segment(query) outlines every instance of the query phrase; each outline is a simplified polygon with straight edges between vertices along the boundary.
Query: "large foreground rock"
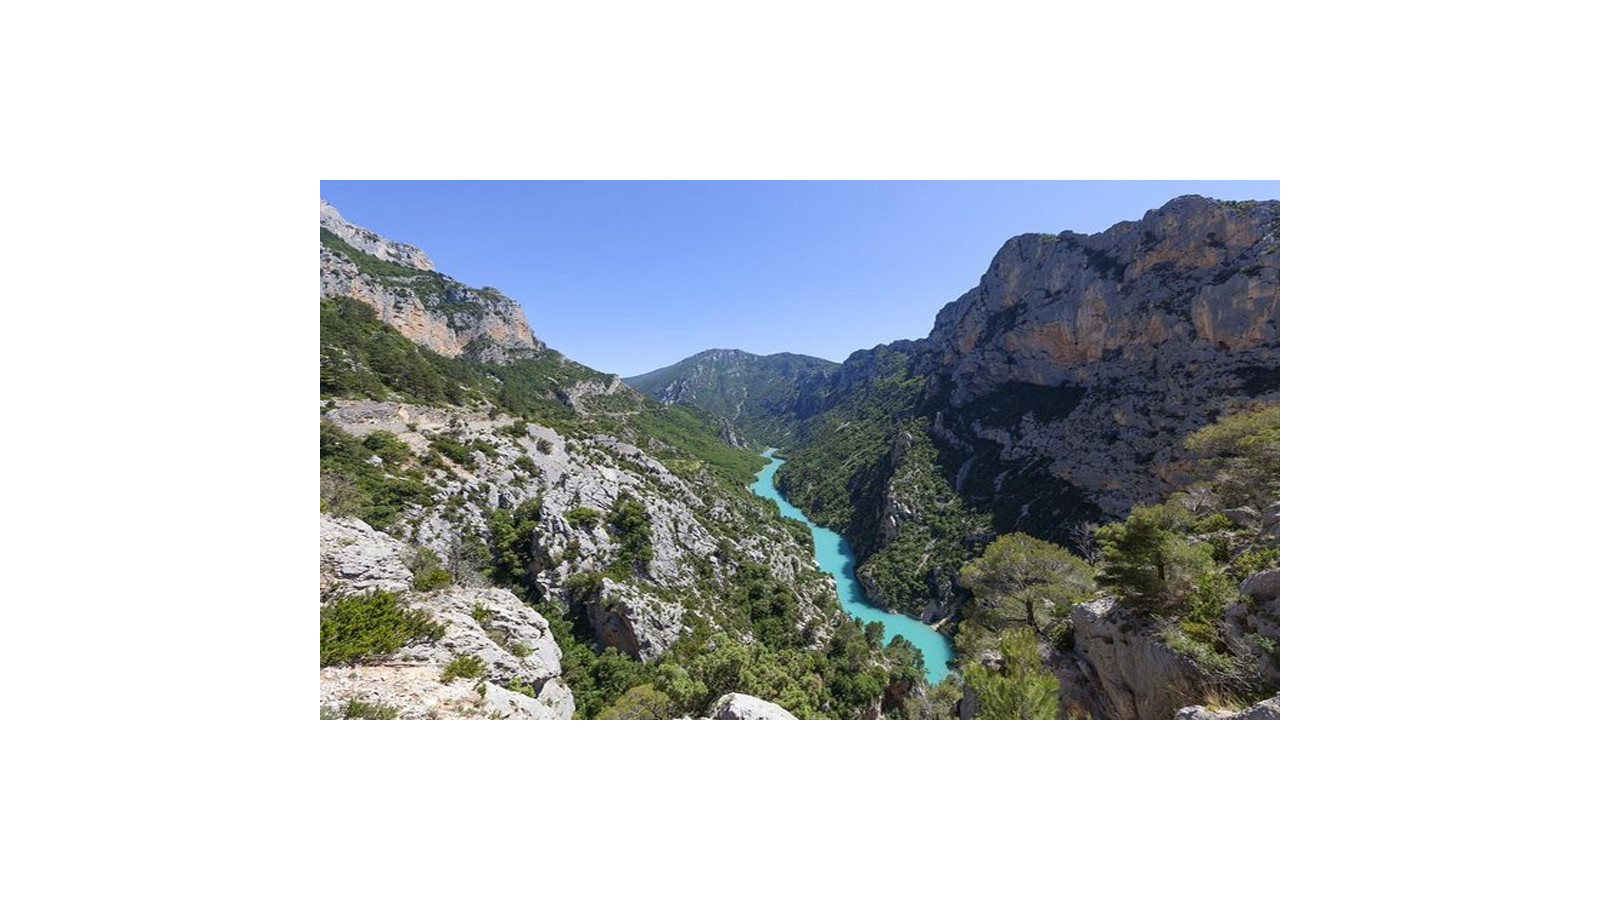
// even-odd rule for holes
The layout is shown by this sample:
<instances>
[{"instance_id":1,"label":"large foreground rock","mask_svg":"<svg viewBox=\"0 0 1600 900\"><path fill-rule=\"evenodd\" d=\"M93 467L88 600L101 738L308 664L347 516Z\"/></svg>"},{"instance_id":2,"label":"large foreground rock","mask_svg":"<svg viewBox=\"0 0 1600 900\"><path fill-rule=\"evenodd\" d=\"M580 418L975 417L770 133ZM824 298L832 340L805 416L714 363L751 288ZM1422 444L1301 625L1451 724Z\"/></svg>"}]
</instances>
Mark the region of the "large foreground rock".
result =
<instances>
[{"instance_id":1,"label":"large foreground rock","mask_svg":"<svg viewBox=\"0 0 1600 900\"><path fill-rule=\"evenodd\" d=\"M1206 679L1195 663L1169 647L1151 627L1117 605L1115 599L1103 598L1074 606L1070 615L1075 637L1072 652L1055 656L1050 663L1062 687L1063 705L1067 712L1086 712L1097 718L1134 719L1171 719L1179 709L1198 702L1205 692Z\"/></svg>"},{"instance_id":2,"label":"large foreground rock","mask_svg":"<svg viewBox=\"0 0 1600 900\"><path fill-rule=\"evenodd\" d=\"M795 716L776 704L743 693L728 693L717 699L713 704L708 718L715 720L794 720Z\"/></svg>"}]
</instances>

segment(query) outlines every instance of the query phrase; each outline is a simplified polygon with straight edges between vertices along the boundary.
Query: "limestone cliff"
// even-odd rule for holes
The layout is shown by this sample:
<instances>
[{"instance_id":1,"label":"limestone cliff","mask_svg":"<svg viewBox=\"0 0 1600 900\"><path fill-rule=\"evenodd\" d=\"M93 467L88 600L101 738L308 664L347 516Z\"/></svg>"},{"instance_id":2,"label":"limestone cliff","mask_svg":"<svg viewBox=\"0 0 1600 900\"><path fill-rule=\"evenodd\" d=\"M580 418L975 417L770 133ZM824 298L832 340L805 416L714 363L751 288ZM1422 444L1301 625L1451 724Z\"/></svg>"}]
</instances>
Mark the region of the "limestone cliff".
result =
<instances>
[{"instance_id":1,"label":"limestone cliff","mask_svg":"<svg viewBox=\"0 0 1600 900\"><path fill-rule=\"evenodd\" d=\"M1181 439L1247 400L1275 398L1278 389L1279 203L1225 202L1188 195L1097 235L1025 235L1006 242L976 287L940 311L928 339L931 351L922 368L931 378L923 404L935 417L935 432L964 496L995 514L997 531L1024 530L1064 540L1073 521L1123 516L1136 503L1149 502L1182 485L1188 470Z\"/></svg>"},{"instance_id":2,"label":"limestone cliff","mask_svg":"<svg viewBox=\"0 0 1600 900\"><path fill-rule=\"evenodd\" d=\"M528 325L521 305L492 288L470 288L435 271L429 258L417 248L389 240L345 220L335 208L324 200L321 205L322 244L320 254L322 296L350 296L375 309L380 319L416 343L448 357L465 356L501 364L545 349Z\"/></svg>"}]
</instances>

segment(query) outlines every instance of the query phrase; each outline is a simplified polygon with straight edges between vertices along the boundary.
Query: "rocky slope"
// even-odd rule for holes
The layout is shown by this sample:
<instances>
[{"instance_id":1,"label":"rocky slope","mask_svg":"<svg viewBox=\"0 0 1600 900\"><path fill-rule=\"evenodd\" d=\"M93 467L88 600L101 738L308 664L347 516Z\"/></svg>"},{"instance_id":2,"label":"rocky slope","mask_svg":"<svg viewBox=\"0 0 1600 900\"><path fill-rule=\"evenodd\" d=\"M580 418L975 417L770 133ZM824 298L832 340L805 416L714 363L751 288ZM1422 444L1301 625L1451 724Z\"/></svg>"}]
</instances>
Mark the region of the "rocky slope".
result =
<instances>
[{"instance_id":1,"label":"rocky slope","mask_svg":"<svg viewBox=\"0 0 1600 900\"><path fill-rule=\"evenodd\" d=\"M546 620L507 591L490 588L451 588L427 591L413 590L414 576L408 561L415 558L415 550L360 521L323 516L321 526L322 604L337 602L340 598L376 589L397 593L406 609L425 613L444 627L438 639L408 644L393 652L355 664L326 666L321 671L321 703L326 715L337 717L352 702L393 710L398 718L454 718L569 719L574 709L573 695L560 678L561 652ZM444 671L459 656L474 656L486 665L481 679L445 679Z\"/></svg>"},{"instance_id":2,"label":"rocky slope","mask_svg":"<svg viewBox=\"0 0 1600 900\"><path fill-rule=\"evenodd\" d=\"M517 423L483 412L378 401L335 399L324 404L323 419L358 439L382 430L421 458L433 454L440 440L469 449L461 462L440 455L421 477L434 491L434 501L404 513L389 530L432 552L459 582L482 583L481 569L491 563L492 520L497 512L509 518L520 547L517 578L539 597L554 598L587 620L601 643L642 661L659 658L696 621L714 622L737 636L740 627L720 616L721 585L732 579L737 565L760 565L794 587L802 603L801 619L816 641L823 639L837 610L827 581L815 568L809 553L779 521L771 521L758 497L708 490L709 483L681 477L637 447L609 435L565 435L539 423ZM605 520L625 504L637 504L643 516L642 539L636 546ZM403 470L374 455L375 465Z\"/></svg>"},{"instance_id":3,"label":"rocky slope","mask_svg":"<svg viewBox=\"0 0 1600 900\"><path fill-rule=\"evenodd\" d=\"M324 200L321 205L322 242L320 263L322 296L350 296L372 307L381 320L411 340L447 357L466 356L491 362L502 363L545 349L527 324L522 307L493 288L470 288L435 271L429 258L418 248L391 241L345 220L335 208Z\"/></svg>"},{"instance_id":4,"label":"rocky slope","mask_svg":"<svg viewBox=\"0 0 1600 900\"><path fill-rule=\"evenodd\" d=\"M624 379L631 386L668 404L689 403L725 419L742 437L765 446L781 446L793 440L796 421L815 412L828 376L839 368L838 364L819 358L787 353L762 356L738 350L708 350L667 367Z\"/></svg>"}]
</instances>

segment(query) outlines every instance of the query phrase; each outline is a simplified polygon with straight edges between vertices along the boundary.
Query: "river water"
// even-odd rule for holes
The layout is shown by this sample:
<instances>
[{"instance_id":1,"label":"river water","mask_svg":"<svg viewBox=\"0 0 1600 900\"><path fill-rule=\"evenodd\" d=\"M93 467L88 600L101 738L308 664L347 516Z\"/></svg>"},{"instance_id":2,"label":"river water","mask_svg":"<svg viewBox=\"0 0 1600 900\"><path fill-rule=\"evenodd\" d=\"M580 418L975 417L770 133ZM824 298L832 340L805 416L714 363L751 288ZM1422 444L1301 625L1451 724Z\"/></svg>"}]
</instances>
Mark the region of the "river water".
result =
<instances>
[{"instance_id":1,"label":"river water","mask_svg":"<svg viewBox=\"0 0 1600 900\"><path fill-rule=\"evenodd\" d=\"M811 529L814 541L816 562L823 571L833 577L841 606L849 614L866 622L882 622L885 628L884 641L898 634L912 642L922 653L929 684L936 684L948 675L953 652L951 642L942 634L918 619L884 610L869 603L854 574L855 559L848 541L840 534L812 523L801 511L786 500L775 487L774 475L784 461L775 457L773 447L763 453L770 461L760 472L751 488L757 495L776 501L783 515L801 521Z\"/></svg>"}]
</instances>

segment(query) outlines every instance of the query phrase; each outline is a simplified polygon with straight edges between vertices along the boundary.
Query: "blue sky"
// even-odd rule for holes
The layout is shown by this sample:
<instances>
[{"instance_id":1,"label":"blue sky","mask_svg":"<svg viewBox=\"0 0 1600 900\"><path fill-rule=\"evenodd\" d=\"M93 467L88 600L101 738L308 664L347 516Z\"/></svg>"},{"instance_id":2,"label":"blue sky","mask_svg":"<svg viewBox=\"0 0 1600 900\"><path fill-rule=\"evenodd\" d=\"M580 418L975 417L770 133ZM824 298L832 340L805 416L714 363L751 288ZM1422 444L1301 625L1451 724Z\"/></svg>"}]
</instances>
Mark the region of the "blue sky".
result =
<instances>
[{"instance_id":1,"label":"blue sky","mask_svg":"<svg viewBox=\"0 0 1600 900\"><path fill-rule=\"evenodd\" d=\"M324 181L321 194L354 223L424 249L440 271L472 286L493 285L521 303L536 335L564 354L595 369L625 375L641 374L709 348L736 348L762 354L789 351L840 361L852 351L897 339L924 337L940 308L974 286L1004 240L1027 232L1098 232L1119 221L1135 219L1175 196L1194 193L1226 199L1277 199L1278 182L354 182Z\"/></svg>"}]
</instances>

